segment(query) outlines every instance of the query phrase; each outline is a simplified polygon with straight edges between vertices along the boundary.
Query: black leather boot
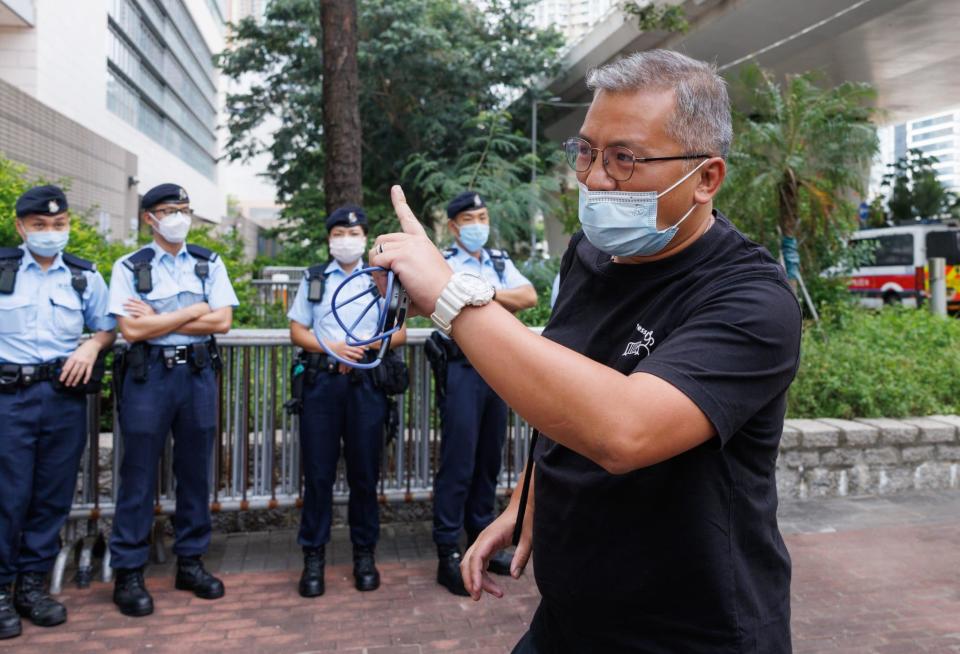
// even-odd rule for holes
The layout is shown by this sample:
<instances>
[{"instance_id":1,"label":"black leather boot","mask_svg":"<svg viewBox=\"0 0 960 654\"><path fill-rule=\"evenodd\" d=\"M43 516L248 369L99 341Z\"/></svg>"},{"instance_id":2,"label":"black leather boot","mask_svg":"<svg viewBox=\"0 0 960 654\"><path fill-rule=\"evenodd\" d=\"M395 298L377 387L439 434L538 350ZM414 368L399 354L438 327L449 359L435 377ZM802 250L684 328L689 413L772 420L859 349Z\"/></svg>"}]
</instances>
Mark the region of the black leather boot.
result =
<instances>
[{"instance_id":1,"label":"black leather boot","mask_svg":"<svg viewBox=\"0 0 960 654\"><path fill-rule=\"evenodd\" d=\"M493 555L489 560L487 566L488 571L495 574L505 576L509 576L512 562L512 556L504 550L500 550ZM478 535L468 534L468 549L472 546Z\"/></svg>"},{"instance_id":2,"label":"black leather boot","mask_svg":"<svg viewBox=\"0 0 960 654\"><path fill-rule=\"evenodd\" d=\"M324 581L325 551L323 547L318 548L304 548L304 566L298 589L301 596L307 598L323 596L325 590Z\"/></svg>"},{"instance_id":3,"label":"black leather boot","mask_svg":"<svg viewBox=\"0 0 960 654\"><path fill-rule=\"evenodd\" d=\"M0 584L0 639L6 639L15 637L21 635L21 620L14 607L11 584Z\"/></svg>"},{"instance_id":4,"label":"black leather boot","mask_svg":"<svg viewBox=\"0 0 960 654\"><path fill-rule=\"evenodd\" d=\"M226 592L222 581L206 571L199 556L191 557L178 557L175 589L191 591L199 598L212 600L222 598Z\"/></svg>"},{"instance_id":5,"label":"black leather boot","mask_svg":"<svg viewBox=\"0 0 960 654\"><path fill-rule=\"evenodd\" d=\"M375 565L374 552L373 548L355 546L353 551L354 565L353 572L355 579L355 586L358 591L373 591L380 587L380 575Z\"/></svg>"},{"instance_id":6,"label":"black leather boot","mask_svg":"<svg viewBox=\"0 0 960 654\"><path fill-rule=\"evenodd\" d=\"M142 617L152 614L154 609L152 597L145 587L142 567L134 569L115 569L115 586L113 596L113 601L124 615L135 617Z\"/></svg>"},{"instance_id":7,"label":"black leather boot","mask_svg":"<svg viewBox=\"0 0 960 654\"><path fill-rule=\"evenodd\" d=\"M460 596L470 596L464 586L460 568L461 558L461 554L458 546L444 546L438 545L438 561L437 582L448 589L452 594Z\"/></svg>"},{"instance_id":8,"label":"black leather boot","mask_svg":"<svg viewBox=\"0 0 960 654\"><path fill-rule=\"evenodd\" d=\"M17 612L37 626L48 627L59 625L66 621L67 617L66 607L52 598L46 591L46 574L38 572L26 572L19 575L14 596L14 605Z\"/></svg>"}]
</instances>

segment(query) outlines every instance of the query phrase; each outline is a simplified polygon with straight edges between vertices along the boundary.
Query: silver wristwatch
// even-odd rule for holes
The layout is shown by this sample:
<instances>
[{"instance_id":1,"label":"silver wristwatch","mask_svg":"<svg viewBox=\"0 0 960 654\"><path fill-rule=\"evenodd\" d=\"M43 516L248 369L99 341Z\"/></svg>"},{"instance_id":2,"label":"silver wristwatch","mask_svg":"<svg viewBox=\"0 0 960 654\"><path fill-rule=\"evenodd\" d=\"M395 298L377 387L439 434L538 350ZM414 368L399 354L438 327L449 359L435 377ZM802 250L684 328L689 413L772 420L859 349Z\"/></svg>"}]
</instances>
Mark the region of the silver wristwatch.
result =
<instances>
[{"instance_id":1,"label":"silver wristwatch","mask_svg":"<svg viewBox=\"0 0 960 654\"><path fill-rule=\"evenodd\" d=\"M487 304L493 299L494 293L493 285L477 275L463 272L456 272L450 279L437 300L434 312L430 316L431 320L443 334L449 335L452 328L452 322L465 306L482 306Z\"/></svg>"}]
</instances>

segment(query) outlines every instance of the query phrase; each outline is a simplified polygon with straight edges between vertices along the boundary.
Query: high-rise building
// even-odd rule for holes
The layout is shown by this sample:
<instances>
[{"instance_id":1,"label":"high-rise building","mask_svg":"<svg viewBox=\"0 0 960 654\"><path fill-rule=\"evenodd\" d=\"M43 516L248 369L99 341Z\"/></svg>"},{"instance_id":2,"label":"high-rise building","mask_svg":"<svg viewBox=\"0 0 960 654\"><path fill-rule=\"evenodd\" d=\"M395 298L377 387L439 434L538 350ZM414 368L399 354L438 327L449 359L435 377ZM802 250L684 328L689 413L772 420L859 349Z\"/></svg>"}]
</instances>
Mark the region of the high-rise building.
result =
<instances>
[{"instance_id":1,"label":"high-rise building","mask_svg":"<svg viewBox=\"0 0 960 654\"><path fill-rule=\"evenodd\" d=\"M871 179L871 190L873 194L882 194L887 195L889 191L881 188L882 176L890 170L889 166L906 155L909 149L917 149L930 156L936 157L938 161L934 166L939 180L950 190L960 193L960 111L960 107L908 122L884 127L878 130L880 142L880 150L874 164Z\"/></svg>"},{"instance_id":2,"label":"high-rise building","mask_svg":"<svg viewBox=\"0 0 960 654\"><path fill-rule=\"evenodd\" d=\"M279 218L282 207L276 204L276 189L271 180L264 175L271 160L270 154L262 152L248 160L227 162L223 169L224 186L231 197L236 215L234 219L245 235L247 253L251 258L259 254L269 256L275 254L273 241L266 241L259 231L276 227L279 223ZM233 24L250 17L260 22L264 14L269 0L227 0L226 14L227 22ZM270 143L278 121L272 117L252 130L252 137L261 143ZM227 79L224 90L228 93L245 92L250 81L249 76L241 84Z\"/></svg>"},{"instance_id":3,"label":"high-rise building","mask_svg":"<svg viewBox=\"0 0 960 654\"><path fill-rule=\"evenodd\" d=\"M549 27L556 27L565 37L568 48L581 38L595 25L617 8L618 4L617 0L541 0L532 7L534 23L538 28L545 29Z\"/></svg>"},{"instance_id":4,"label":"high-rise building","mask_svg":"<svg viewBox=\"0 0 960 654\"><path fill-rule=\"evenodd\" d=\"M248 17L261 18L265 11L268 0L225 0L227 9L226 12L226 18L228 22L236 22Z\"/></svg>"},{"instance_id":5,"label":"high-rise building","mask_svg":"<svg viewBox=\"0 0 960 654\"><path fill-rule=\"evenodd\" d=\"M220 78L212 59L224 44L224 7L220 0L0 0L0 80L7 83L0 90L0 130L0 148L6 156L26 164L32 173L49 178L70 178L72 205L99 213L101 225L110 229L113 237L126 238L136 225L137 196L160 182L176 182L188 190L194 210L203 219L217 224L226 212L226 199L219 182L217 128L220 105ZM56 125L37 120L40 114L49 115Z\"/></svg>"}]
</instances>

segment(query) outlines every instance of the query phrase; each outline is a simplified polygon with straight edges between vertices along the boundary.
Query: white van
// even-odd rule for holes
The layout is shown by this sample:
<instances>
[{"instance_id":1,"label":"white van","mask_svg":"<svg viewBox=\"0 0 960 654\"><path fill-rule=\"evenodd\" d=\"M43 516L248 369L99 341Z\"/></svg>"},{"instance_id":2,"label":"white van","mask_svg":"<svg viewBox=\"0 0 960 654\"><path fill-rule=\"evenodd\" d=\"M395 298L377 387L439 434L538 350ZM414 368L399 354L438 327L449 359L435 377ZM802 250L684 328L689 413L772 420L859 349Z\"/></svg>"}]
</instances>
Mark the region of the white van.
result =
<instances>
[{"instance_id":1,"label":"white van","mask_svg":"<svg viewBox=\"0 0 960 654\"><path fill-rule=\"evenodd\" d=\"M880 306L884 304L904 304L916 306L928 297L929 287L926 267L928 258L941 257L946 258L947 270L947 306L952 309L960 308L960 278L960 227L951 223L933 223L860 230L851 237L851 243L864 242L872 243L875 247L870 264L854 270L850 277L849 290L860 297L862 303L869 306Z\"/></svg>"}]
</instances>

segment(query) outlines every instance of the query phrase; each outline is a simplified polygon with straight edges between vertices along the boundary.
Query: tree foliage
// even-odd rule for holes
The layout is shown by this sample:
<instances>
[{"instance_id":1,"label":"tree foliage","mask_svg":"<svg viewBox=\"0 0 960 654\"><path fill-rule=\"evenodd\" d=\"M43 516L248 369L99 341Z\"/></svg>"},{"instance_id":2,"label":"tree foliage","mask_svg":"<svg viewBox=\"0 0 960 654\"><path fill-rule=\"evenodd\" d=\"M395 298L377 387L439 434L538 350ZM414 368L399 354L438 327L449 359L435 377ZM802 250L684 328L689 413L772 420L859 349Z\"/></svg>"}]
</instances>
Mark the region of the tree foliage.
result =
<instances>
[{"instance_id":1,"label":"tree foliage","mask_svg":"<svg viewBox=\"0 0 960 654\"><path fill-rule=\"evenodd\" d=\"M888 221L895 224L912 222L924 219L936 219L952 217L960 217L960 207L957 196L946 188L938 178L934 166L938 161L937 157L925 154L921 149L911 148L907 154L888 166L889 172L885 174L881 186L890 189L890 197L887 203L888 212Z\"/></svg>"},{"instance_id":2,"label":"tree foliage","mask_svg":"<svg viewBox=\"0 0 960 654\"><path fill-rule=\"evenodd\" d=\"M424 198L421 219L431 217L441 225L446 223L445 206L451 198L464 189L474 189L483 196L491 215L495 217L493 236L494 245L504 245L515 242L529 233L529 209L534 206L547 207L547 193L558 189L556 177L541 178L538 185L543 195L528 184L533 155L525 152L530 144L529 139L512 132L509 113L503 112L484 112L479 117L467 121L462 127L463 143L460 153L452 162L421 153L413 154L402 176ZM558 165L560 154L548 155L547 159L551 165Z\"/></svg>"},{"instance_id":3,"label":"tree foliage","mask_svg":"<svg viewBox=\"0 0 960 654\"><path fill-rule=\"evenodd\" d=\"M629 0L621 5L622 10L628 15L636 18L638 28L642 31L666 31L685 34L689 31L690 25L685 11L681 5L659 5L650 0L644 2L640 0Z\"/></svg>"},{"instance_id":4,"label":"tree foliage","mask_svg":"<svg viewBox=\"0 0 960 654\"><path fill-rule=\"evenodd\" d=\"M53 183L63 188L69 200L70 180L57 180L31 179L25 167L0 155L0 247L17 247L23 242L15 227L15 204L20 195L33 186ZM129 250L121 243L108 241L91 223L89 213L79 213L71 208L70 239L66 250L75 255L95 262L99 270L108 281L114 261Z\"/></svg>"},{"instance_id":5,"label":"tree foliage","mask_svg":"<svg viewBox=\"0 0 960 654\"><path fill-rule=\"evenodd\" d=\"M482 10L466 0L362 0L358 1L360 101L363 170L364 200L375 233L394 226L388 202L388 187L402 180L408 165L419 155L421 164L452 172L460 165L470 129L476 129L524 93L534 80L553 73L562 38L556 31L542 32L532 27L528 8L532 0L488 0ZM323 240L323 169L327 162L323 146L321 32L317 0L272 0L261 23L246 19L235 26L233 44L217 60L225 75L245 85L245 90L227 96L228 131L226 154L229 159L243 159L266 150L272 157L267 171L276 184L280 203L286 204L284 232L290 237L283 252L286 260L313 260ZM435 200L432 187L415 187L407 194L414 207ZM257 126L278 123L270 144L256 141ZM502 160L517 164L526 152L519 147L497 151ZM505 131L512 133L526 126L504 114ZM520 206L529 189L517 186L515 204Z\"/></svg>"},{"instance_id":6,"label":"tree foliage","mask_svg":"<svg viewBox=\"0 0 960 654\"><path fill-rule=\"evenodd\" d=\"M870 162L878 148L876 131L871 121L874 111L869 104L875 93L869 85L849 82L830 88L822 87L815 72L789 76L783 85L771 74L755 66L745 69L739 81L747 113L735 112L734 144L729 158L728 175L716 203L742 228L776 255L780 251L780 237L795 237L798 241L802 268L808 271L807 282L821 271L841 262L847 253L845 240L857 226L857 207L850 199L862 194Z\"/></svg>"}]
</instances>

